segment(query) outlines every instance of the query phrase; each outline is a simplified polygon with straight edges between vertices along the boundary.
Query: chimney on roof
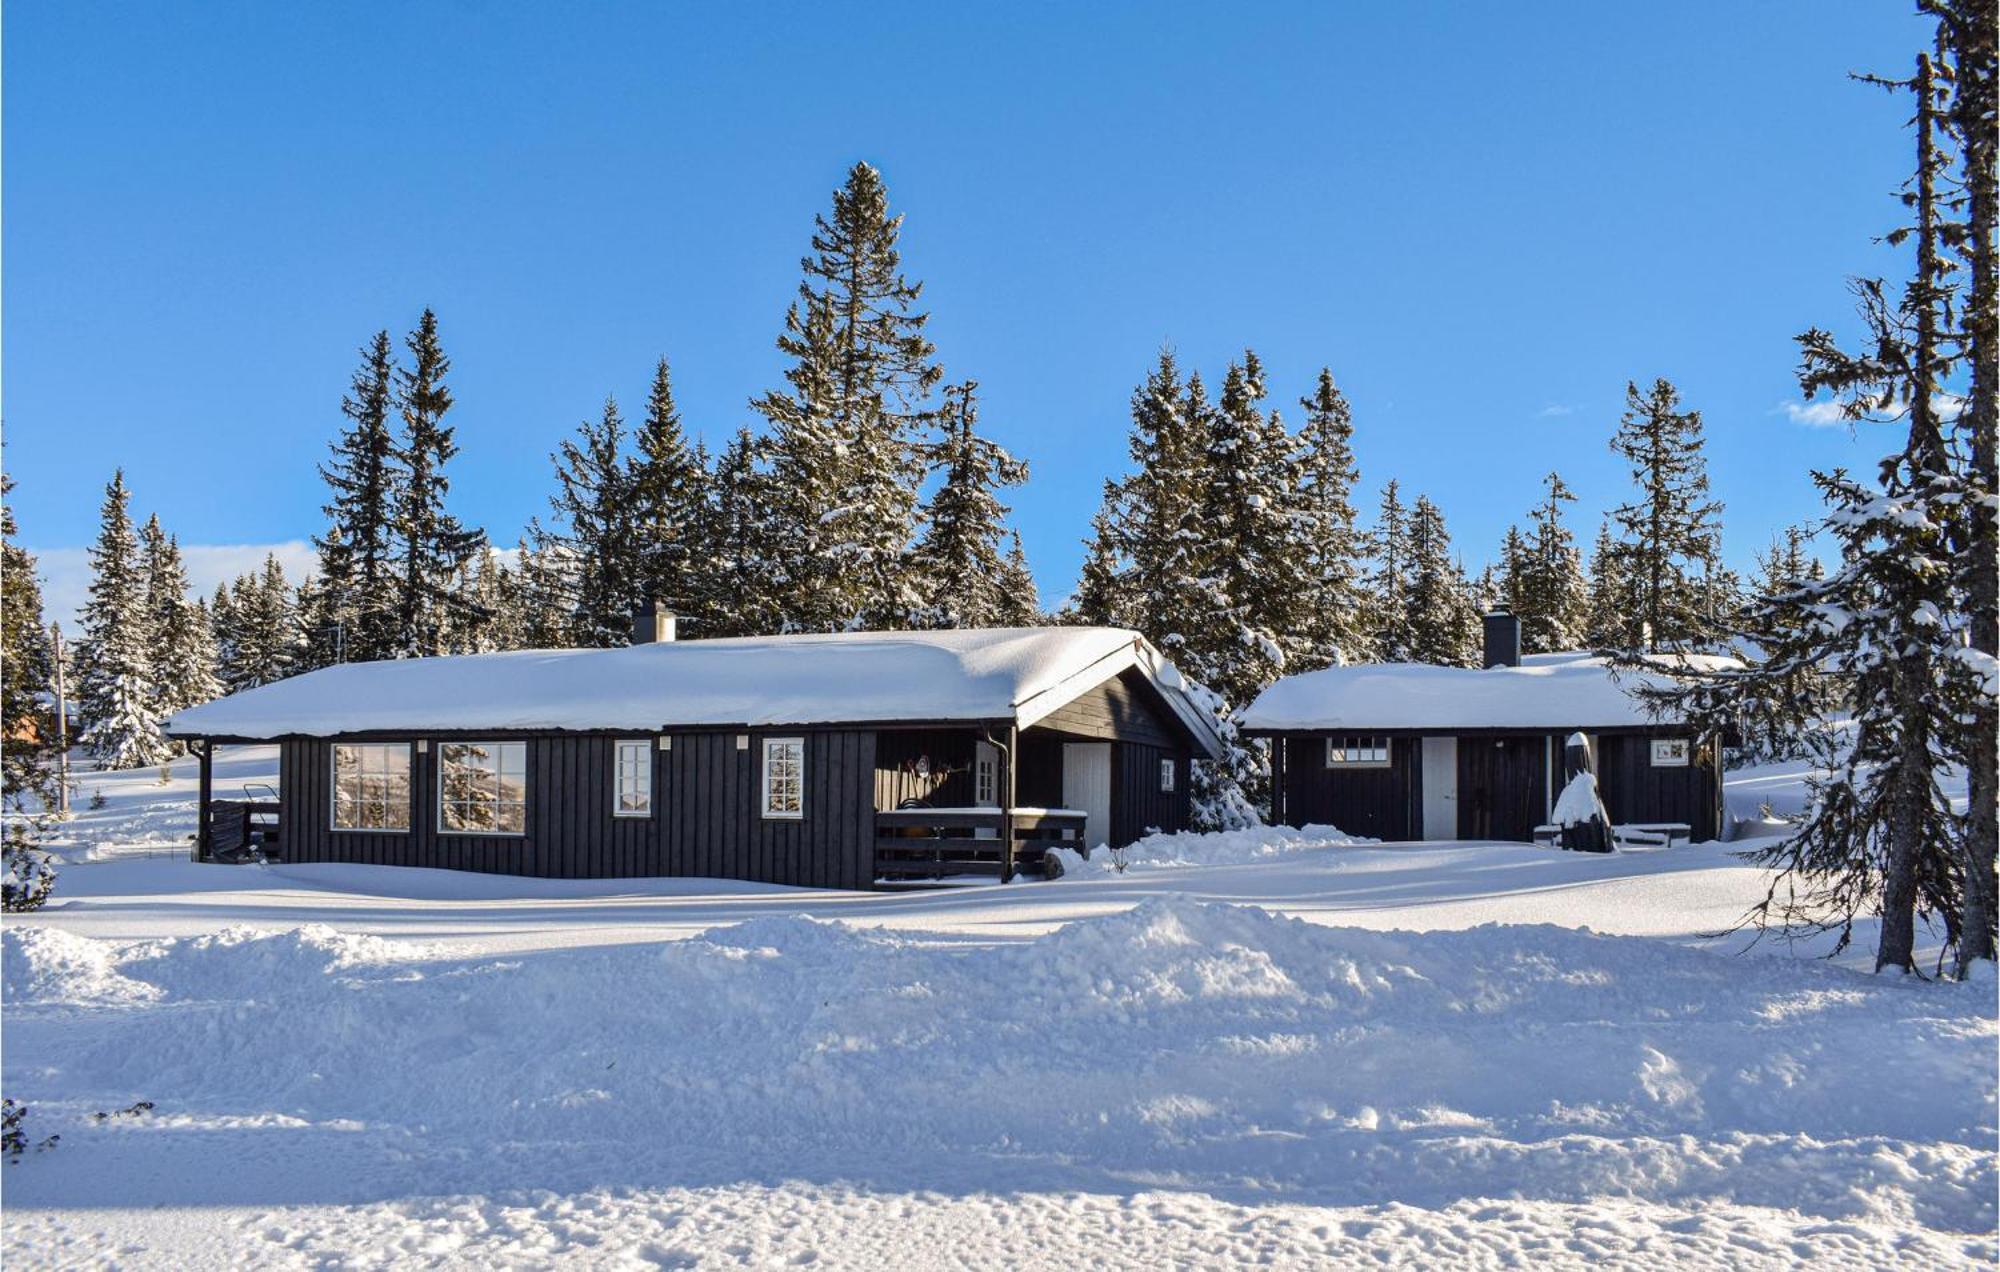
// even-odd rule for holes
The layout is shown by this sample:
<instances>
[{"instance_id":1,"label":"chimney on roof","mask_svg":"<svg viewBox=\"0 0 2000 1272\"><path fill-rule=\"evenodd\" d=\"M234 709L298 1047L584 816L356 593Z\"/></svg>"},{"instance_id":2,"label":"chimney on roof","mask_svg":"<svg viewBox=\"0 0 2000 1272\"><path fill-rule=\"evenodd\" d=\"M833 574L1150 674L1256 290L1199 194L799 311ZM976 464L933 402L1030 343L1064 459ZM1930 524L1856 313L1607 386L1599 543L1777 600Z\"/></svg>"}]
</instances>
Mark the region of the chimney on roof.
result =
<instances>
[{"instance_id":1,"label":"chimney on roof","mask_svg":"<svg viewBox=\"0 0 2000 1272\"><path fill-rule=\"evenodd\" d=\"M1503 608L1498 608L1483 617L1484 667L1519 667L1521 659L1520 624L1518 617Z\"/></svg>"},{"instance_id":2,"label":"chimney on roof","mask_svg":"<svg viewBox=\"0 0 2000 1272\"><path fill-rule=\"evenodd\" d=\"M632 644L639 644L672 642L676 639L677 617L662 602L655 600L640 608L634 615Z\"/></svg>"}]
</instances>

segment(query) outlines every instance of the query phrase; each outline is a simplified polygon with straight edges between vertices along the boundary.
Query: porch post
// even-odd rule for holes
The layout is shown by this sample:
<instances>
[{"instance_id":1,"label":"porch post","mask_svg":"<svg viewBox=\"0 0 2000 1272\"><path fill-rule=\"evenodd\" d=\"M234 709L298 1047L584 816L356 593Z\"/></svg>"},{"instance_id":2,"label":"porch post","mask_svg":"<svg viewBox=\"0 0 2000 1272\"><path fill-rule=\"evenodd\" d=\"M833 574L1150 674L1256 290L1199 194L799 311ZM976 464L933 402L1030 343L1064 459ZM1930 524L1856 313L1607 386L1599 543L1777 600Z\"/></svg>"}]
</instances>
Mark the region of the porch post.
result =
<instances>
[{"instance_id":1,"label":"porch post","mask_svg":"<svg viewBox=\"0 0 2000 1272\"><path fill-rule=\"evenodd\" d=\"M195 861L208 861L210 856L211 838L212 755L213 744L208 738L202 738L199 747L199 775L198 820L195 851Z\"/></svg>"},{"instance_id":2,"label":"porch post","mask_svg":"<svg viewBox=\"0 0 2000 1272\"><path fill-rule=\"evenodd\" d=\"M1008 883L1014 878L1016 849L1014 823L1014 809L1017 797L1015 753L1018 743L1018 728L1010 723L1007 735L1007 745L1001 751L1003 805L1001 821L1002 849L1002 883Z\"/></svg>"}]
</instances>

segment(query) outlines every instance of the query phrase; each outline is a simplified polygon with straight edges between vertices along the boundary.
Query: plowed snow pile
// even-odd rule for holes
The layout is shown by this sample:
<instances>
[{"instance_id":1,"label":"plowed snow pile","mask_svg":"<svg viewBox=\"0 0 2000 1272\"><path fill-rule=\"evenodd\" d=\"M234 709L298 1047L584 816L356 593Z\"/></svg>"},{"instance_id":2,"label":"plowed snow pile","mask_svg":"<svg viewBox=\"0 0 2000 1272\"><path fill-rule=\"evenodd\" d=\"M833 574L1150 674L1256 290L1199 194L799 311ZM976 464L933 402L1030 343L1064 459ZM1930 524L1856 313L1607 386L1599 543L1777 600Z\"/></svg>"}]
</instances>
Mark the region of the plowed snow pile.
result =
<instances>
[{"instance_id":1,"label":"plowed snow pile","mask_svg":"<svg viewBox=\"0 0 2000 1272\"><path fill-rule=\"evenodd\" d=\"M1995 1219L1994 988L1879 979L1804 960L1738 957L1538 925L1415 934L1316 926L1261 910L1166 897L1013 945L940 946L798 917L757 919L681 942L468 958L324 928L153 941L128 946L14 926L5 931L6 1086L62 1144L7 1171L7 1258L16 1267L92 1256L129 1265L219 1259L244 1264L732 1263L776 1259L874 1265L1408 1258L1420 1262L1698 1260L1944 1265L1992 1258ZM92 1120L144 1098L151 1114Z\"/></svg>"}]
</instances>

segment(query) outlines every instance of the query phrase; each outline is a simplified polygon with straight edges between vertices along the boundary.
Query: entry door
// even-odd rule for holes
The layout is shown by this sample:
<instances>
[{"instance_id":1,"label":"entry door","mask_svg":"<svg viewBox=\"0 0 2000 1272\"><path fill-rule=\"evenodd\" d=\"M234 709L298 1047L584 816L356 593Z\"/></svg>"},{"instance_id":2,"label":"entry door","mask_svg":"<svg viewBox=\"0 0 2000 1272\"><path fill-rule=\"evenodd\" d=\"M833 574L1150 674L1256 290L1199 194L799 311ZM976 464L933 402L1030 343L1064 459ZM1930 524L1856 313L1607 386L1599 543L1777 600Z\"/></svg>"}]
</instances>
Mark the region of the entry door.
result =
<instances>
[{"instance_id":1,"label":"entry door","mask_svg":"<svg viewBox=\"0 0 2000 1272\"><path fill-rule=\"evenodd\" d=\"M1063 802L1065 807L1084 812L1087 818L1084 835L1084 843L1094 846L1108 843L1111 836L1111 743L1065 743L1063 751Z\"/></svg>"},{"instance_id":2,"label":"entry door","mask_svg":"<svg viewBox=\"0 0 2000 1272\"><path fill-rule=\"evenodd\" d=\"M1456 737L1423 737L1421 759L1422 763L1421 784L1423 804L1422 837L1428 840L1453 840L1458 838L1458 741Z\"/></svg>"}]
</instances>

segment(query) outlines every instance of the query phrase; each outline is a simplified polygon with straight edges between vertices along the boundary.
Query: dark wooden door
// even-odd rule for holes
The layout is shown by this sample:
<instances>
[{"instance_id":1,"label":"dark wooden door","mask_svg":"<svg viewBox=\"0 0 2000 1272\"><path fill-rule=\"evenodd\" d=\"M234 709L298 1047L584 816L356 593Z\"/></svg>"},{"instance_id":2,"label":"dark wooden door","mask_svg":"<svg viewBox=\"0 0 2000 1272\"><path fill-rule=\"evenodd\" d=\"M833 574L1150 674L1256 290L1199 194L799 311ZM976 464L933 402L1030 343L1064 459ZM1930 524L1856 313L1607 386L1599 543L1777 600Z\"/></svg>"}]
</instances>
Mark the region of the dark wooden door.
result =
<instances>
[{"instance_id":1,"label":"dark wooden door","mask_svg":"<svg viewBox=\"0 0 2000 1272\"><path fill-rule=\"evenodd\" d=\"M1539 736L1468 736L1458 739L1459 833L1462 839L1532 842L1534 827L1542 822L1545 809L1545 740Z\"/></svg>"}]
</instances>

